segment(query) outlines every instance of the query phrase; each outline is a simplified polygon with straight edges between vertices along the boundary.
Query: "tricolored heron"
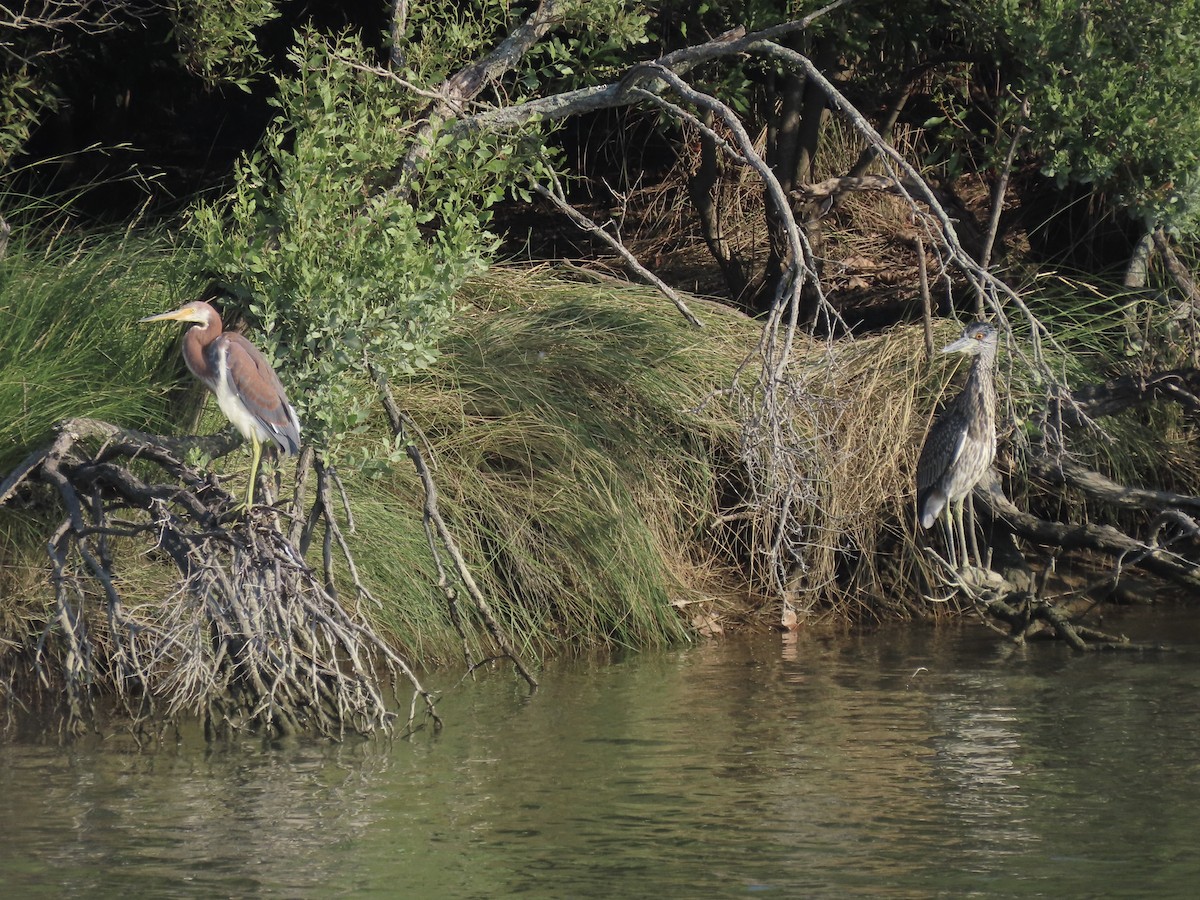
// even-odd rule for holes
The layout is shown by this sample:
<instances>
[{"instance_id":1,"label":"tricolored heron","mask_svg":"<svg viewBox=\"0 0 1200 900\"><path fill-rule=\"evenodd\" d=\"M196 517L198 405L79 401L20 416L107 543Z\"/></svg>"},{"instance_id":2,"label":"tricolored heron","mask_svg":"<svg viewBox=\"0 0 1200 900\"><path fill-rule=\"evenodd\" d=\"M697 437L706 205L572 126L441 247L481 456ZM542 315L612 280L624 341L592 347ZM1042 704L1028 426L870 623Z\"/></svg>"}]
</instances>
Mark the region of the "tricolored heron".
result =
<instances>
[{"instance_id":1,"label":"tricolored heron","mask_svg":"<svg viewBox=\"0 0 1200 900\"><path fill-rule=\"evenodd\" d=\"M215 394L220 409L252 446L253 458L245 504L247 510L251 507L263 442L272 441L287 455L298 453L300 443L300 426L296 413L288 401L280 380L262 353L242 335L224 331L220 315L208 302L194 301L172 311L143 318L139 322L177 321L195 324L185 332L181 352L190 371Z\"/></svg>"},{"instance_id":2,"label":"tricolored heron","mask_svg":"<svg viewBox=\"0 0 1200 900\"><path fill-rule=\"evenodd\" d=\"M948 552L957 566L954 532L955 523L963 560L967 559L967 546L963 520L963 504L994 461L996 455L995 396L993 369L998 346L998 332L992 325L978 321L966 327L960 338L944 348L941 353L962 353L974 357L964 388L943 411L928 433L917 466L917 509L921 527L928 528L944 513Z\"/></svg>"}]
</instances>

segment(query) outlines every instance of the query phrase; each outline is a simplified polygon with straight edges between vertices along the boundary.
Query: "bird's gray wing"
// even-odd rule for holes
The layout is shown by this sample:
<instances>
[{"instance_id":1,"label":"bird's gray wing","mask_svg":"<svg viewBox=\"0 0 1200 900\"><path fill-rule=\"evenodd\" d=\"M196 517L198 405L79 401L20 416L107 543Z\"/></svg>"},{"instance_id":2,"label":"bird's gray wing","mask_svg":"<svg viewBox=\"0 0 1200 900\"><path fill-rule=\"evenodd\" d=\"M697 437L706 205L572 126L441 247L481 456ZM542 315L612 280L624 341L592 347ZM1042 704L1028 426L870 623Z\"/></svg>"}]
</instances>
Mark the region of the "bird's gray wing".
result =
<instances>
[{"instance_id":1,"label":"bird's gray wing","mask_svg":"<svg viewBox=\"0 0 1200 900\"><path fill-rule=\"evenodd\" d=\"M945 506L948 499L950 486L948 475L954 471L964 451L967 441L967 430L948 427L937 427L944 422L947 426L953 421L952 408L948 408L934 428L923 447L917 470L917 508L922 527L929 528Z\"/></svg>"},{"instance_id":2,"label":"bird's gray wing","mask_svg":"<svg viewBox=\"0 0 1200 900\"><path fill-rule=\"evenodd\" d=\"M227 363L229 375L233 388L248 410L272 435L279 446L285 453L294 454L299 451L300 429L296 413L288 401L282 383L264 356L249 340L237 333L226 333L219 339L226 342Z\"/></svg>"}]
</instances>

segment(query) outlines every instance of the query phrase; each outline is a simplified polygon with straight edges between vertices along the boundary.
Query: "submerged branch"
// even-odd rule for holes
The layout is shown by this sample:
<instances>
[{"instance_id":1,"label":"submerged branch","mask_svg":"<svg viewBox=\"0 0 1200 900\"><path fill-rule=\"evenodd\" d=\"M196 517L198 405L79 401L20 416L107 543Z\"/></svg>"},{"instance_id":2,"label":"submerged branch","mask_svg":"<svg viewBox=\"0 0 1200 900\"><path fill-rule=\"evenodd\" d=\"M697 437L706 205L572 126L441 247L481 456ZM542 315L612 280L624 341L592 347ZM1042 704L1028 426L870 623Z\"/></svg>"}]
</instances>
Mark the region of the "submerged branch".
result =
<instances>
[{"instance_id":1,"label":"submerged branch","mask_svg":"<svg viewBox=\"0 0 1200 900\"><path fill-rule=\"evenodd\" d=\"M1020 586L994 570L971 567L959 570L930 551L943 575L944 584L969 601L989 628L1017 644L1023 644L1034 638L1058 638L1076 651L1116 650L1139 651L1158 648L1132 642L1124 636L1103 632L1080 621L1097 605L1094 601L1079 602L1071 599L1073 594L1054 600L1047 597L1047 587L1055 566L1055 557L1051 556L1034 584Z\"/></svg>"}]
</instances>

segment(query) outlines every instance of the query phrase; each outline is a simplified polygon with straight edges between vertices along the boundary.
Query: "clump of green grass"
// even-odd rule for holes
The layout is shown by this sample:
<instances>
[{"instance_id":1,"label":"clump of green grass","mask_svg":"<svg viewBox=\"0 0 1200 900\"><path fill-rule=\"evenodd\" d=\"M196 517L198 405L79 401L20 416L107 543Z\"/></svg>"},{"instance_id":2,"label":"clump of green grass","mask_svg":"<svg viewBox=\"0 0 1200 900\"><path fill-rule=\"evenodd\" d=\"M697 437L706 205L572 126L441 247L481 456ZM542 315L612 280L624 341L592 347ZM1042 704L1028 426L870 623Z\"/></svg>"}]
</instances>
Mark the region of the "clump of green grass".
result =
<instances>
[{"instance_id":1,"label":"clump of green grass","mask_svg":"<svg viewBox=\"0 0 1200 900\"><path fill-rule=\"evenodd\" d=\"M689 329L657 295L640 289L605 289L553 280L537 273L504 271L471 283L438 363L426 373L397 386L398 399L421 430L434 466L442 511L451 523L477 579L524 653L533 655L597 645L648 646L683 639L689 632L688 606L713 599L709 587L720 575L719 553L711 544L719 505L717 468L731 457L737 429L712 394L727 384L756 327L736 317L718 313L702 333ZM380 616L402 644L448 652L454 643L419 518L420 489L413 474L400 465L363 508L372 521L353 538L360 565L375 581L374 592L386 599ZM372 489L365 478L351 488L356 495Z\"/></svg>"},{"instance_id":2,"label":"clump of green grass","mask_svg":"<svg viewBox=\"0 0 1200 900\"><path fill-rule=\"evenodd\" d=\"M89 416L149 431L170 431L178 394L176 335L139 326L136 319L178 293L191 258L186 248L177 247L165 232L155 230L85 234L64 230L48 235L16 229L0 264L0 480L32 451L49 443L54 425L68 417ZM0 597L28 600L35 607L47 599L45 542L54 512L35 504L34 508L0 509L0 546L5 547L0 573Z\"/></svg>"},{"instance_id":3,"label":"clump of green grass","mask_svg":"<svg viewBox=\"0 0 1200 900\"><path fill-rule=\"evenodd\" d=\"M0 266L0 472L8 472L30 449L45 442L55 422L75 416L89 416L148 430L167 429L171 385L161 377L168 353L175 335L137 325L137 320L148 308L147 299L174 297L188 263L186 250L172 244L163 233L150 232L109 235L61 235L42 248L14 237Z\"/></svg>"}]
</instances>

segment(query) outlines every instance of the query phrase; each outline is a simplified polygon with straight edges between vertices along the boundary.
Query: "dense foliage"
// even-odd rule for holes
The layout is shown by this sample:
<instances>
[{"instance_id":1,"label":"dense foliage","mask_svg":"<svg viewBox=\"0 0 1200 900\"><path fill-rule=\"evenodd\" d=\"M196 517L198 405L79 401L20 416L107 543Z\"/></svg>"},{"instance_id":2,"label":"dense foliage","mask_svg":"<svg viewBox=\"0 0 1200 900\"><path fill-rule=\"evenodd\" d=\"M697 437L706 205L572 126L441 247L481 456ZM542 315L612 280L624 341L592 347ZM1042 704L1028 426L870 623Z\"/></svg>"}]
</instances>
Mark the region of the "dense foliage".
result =
<instances>
[{"instance_id":1,"label":"dense foliage","mask_svg":"<svg viewBox=\"0 0 1200 900\"><path fill-rule=\"evenodd\" d=\"M1200 228L1197 175L1200 171L1200 121L1194 113L1200 94L1200 4L1195 0L1167 3L1152 0L1056 0L1052 3L1023 0L977 0L975 12L986 26L978 33L986 45L992 45L1004 81L996 86L997 115L1011 130L1020 123L1028 128L1028 146L1037 152L1043 171L1062 184L1073 182L1089 186L1147 224L1168 224L1190 234Z\"/></svg>"},{"instance_id":2,"label":"dense foliage","mask_svg":"<svg viewBox=\"0 0 1200 900\"><path fill-rule=\"evenodd\" d=\"M404 165L412 136L397 123L412 101L400 85L348 63L362 55L360 44L349 38L328 47L323 38L310 32L300 36L290 56L295 74L277 79L276 116L259 149L238 165L230 197L198 206L191 223L206 255L207 264L243 302L243 310L263 334L269 355L286 368L311 441L325 453L336 453L342 438L359 428L378 402L358 377L368 360L393 373L410 373L434 359L436 337L451 314L454 294L466 278L484 268L493 242L486 230L490 207L503 195L518 150L514 142L483 135L460 139L443 132L428 136L429 154L419 159L406 190L383 188L383 182Z\"/></svg>"},{"instance_id":3,"label":"dense foliage","mask_svg":"<svg viewBox=\"0 0 1200 900\"><path fill-rule=\"evenodd\" d=\"M996 160L1020 126L1026 155L1059 183L1087 185L1105 202L1143 219L1193 232L1197 218L1193 199L1199 127L1190 113L1200 89L1200 5L1195 0L1166 4L1150 0L973 0L959 5L930 0L904 4L863 0L836 9L789 43L814 58L870 108L899 93L915 91L932 102L937 115L918 120L937 124L943 151L972 154L977 165ZM208 121L218 122L223 108L248 125L247 105L275 96L282 116L289 112L284 92L297 60L309 54L313 27L342 23L360 35L359 61L371 67L389 59L396 74L417 89L429 89L494 46L529 10L500 0L400 4L404 18L392 22L390 5L299 4L280 0L188 0L164 5L68 0L0 15L0 163L9 168L112 139L102 111L116 103L118 118L159 105L164 129L187 125L174 115L198 103ZM559 2L553 5L554 24L489 91L490 101L506 103L618 77L630 64L740 26L756 28L812 12L822 4L755 0L646 4L608 1L601 3ZM714 68L700 77L714 91L777 138L789 114L787 72L752 58L742 66ZM424 102L409 90L391 124L401 130ZM781 172L812 161L810 146L797 158L785 147L774 158ZM259 133L229 133L250 150ZM172 141L142 135L164 153ZM159 160L146 157L140 164L151 173ZM136 89L125 78L139 76Z\"/></svg>"}]
</instances>

